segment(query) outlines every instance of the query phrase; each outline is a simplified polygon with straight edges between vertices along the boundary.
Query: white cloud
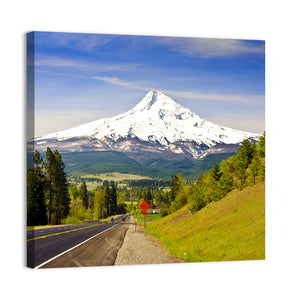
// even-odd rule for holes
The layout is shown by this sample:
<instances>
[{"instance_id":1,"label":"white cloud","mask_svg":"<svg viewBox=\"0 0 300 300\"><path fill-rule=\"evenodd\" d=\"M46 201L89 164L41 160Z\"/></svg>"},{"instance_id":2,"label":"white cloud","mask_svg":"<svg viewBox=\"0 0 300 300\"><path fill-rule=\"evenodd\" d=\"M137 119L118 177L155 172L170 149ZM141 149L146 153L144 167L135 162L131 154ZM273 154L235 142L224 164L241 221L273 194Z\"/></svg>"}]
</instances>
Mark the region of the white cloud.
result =
<instances>
[{"instance_id":1,"label":"white cloud","mask_svg":"<svg viewBox=\"0 0 300 300\"><path fill-rule=\"evenodd\" d=\"M182 91L164 90L160 90L163 92L169 95L169 96L185 98L190 99L204 100L211 101L209 100L215 101L234 102L248 104L257 105L264 104L264 96L258 95L236 95L214 94L204 94L195 92L187 91Z\"/></svg>"},{"instance_id":2,"label":"white cloud","mask_svg":"<svg viewBox=\"0 0 300 300\"><path fill-rule=\"evenodd\" d=\"M233 56L252 53L258 53L265 54L265 49L263 43L260 45L254 44L246 40L227 39L189 38L174 38L157 38L157 42L171 47L173 51L179 52L185 55L192 56L200 56L204 58L224 57Z\"/></svg>"},{"instance_id":3,"label":"white cloud","mask_svg":"<svg viewBox=\"0 0 300 300\"><path fill-rule=\"evenodd\" d=\"M46 34L39 34L38 39L35 39L37 43L45 45L50 48L54 45L62 46L66 48L73 49L79 49L88 52L92 51L96 47L105 45L111 42L115 38L114 35L98 34L75 33L61 32L49 32Z\"/></svg>"},{"instance_id":4,"label":"white cloud","mask_svg":"<svg viewBox=\"0 0 300 300\"><path fill-rule=\"evenodd\" d=\"M129 87L127 88L143 89L143 88L130 82L124 81L116 77L99 76L95 76L91 78L93 79L103 81L108 83L120 86Z\"/></svg>"},{"instance_id":5,"label":"white cloud","mask_svg":"<svg viewBox=\"0 0 300 300\"><path fill-rule=\"evenodd\" d=\"M139 65L132 63L118 63L120 64L112 63L106 63L83 61L56 57L52 57L48 56L50 57L45 57L41 59L36 59L35 64L36 67L42 67L65 68L75 68L80 70L89 71L105 72L108 71L124 71L135 70Z\"/></svg>"},{"instance_id":6,"label":"white cloud","mask_svg":"<svg viewBox=\"0 0 300 300\"><path fill-rule=\"evenodd\" d=\"M247 104L254 105L264 105L264 96L260 95L238 95L216 94L207 94L199 93L191 91L177 91L173 90L157 89L171 97L176 97L181 98L201 100L211 101L215 101L234 102ZM146 91L155 90L158 88L152 88L138 85L134 83L122 80L116 77L106 77L96 76L91 78L112 84L129 88L132 88Z\"/></svg>"}]
</instances>

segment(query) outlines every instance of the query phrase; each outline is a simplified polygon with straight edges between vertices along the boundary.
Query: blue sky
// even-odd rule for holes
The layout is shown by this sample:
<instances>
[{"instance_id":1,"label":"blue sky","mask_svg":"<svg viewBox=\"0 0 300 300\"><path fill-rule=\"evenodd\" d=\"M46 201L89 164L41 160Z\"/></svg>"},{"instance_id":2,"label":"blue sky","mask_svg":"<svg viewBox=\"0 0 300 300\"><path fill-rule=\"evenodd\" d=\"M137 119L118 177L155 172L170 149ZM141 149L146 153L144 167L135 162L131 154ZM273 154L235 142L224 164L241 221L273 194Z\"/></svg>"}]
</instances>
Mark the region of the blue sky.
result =
<instances>
[{"instance_id":1,"label":"blue sky","mask_svg":"<svg viewBox=\"0 0 300 300\"><path fill-rule=\"evenodd\" d=\"M111 116L127 111L141 100L148 91L153 89L162 91L182 105L189 108L207 120L226 126L257 133L263 133L265 126L265 41L247 40L144 36L41 32L35 32L35 137L65 129L104 117Z\"/></svg>"}]
</instances>

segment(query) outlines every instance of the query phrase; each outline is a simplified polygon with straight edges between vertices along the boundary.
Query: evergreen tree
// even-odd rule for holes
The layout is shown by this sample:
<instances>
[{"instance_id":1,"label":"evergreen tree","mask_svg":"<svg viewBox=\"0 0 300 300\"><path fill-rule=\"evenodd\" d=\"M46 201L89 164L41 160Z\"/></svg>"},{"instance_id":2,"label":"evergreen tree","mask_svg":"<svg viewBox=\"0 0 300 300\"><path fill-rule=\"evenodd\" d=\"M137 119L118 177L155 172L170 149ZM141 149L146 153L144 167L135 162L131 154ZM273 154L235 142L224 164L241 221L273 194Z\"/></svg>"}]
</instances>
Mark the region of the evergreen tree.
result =
<instances>
[{"instance_id":1,"label":"evergreen tree","mask_svg":"<svg viewBox=\"0 0 300 300\"><path fill-rule=\"evenodd\" d=\"M47 224L46 209L45 203L44 184L44 177L42 173L42 159L39 152L35 151L33 158L34 167L28 169L27 176L27 225L30 226L39 225L43 225Z\"/></svg>"},{"instance_id":2,"label":"evergreen tree","mask_svg":"<svg viewBox=\"0 0 300 300\"><path fill-rule=\"evenodd\" d=\"M126 209L126 205L123 201L122 203L119 203L117 208L118 210L118 214L125 214L127 210Z\"/></svg>"},{"instance_id":3,"label":"evergreen tree","mask_svg":"<svg viewBox=\"0 0 300 300\"><path fill-rule=\"evenodd\" d=\"M203 186L206 203L209 203L213 201L217 201L220 200L223 194L221 189L220 186L220 182L216 180L214 174L211 168L204 176L204 182Z\"/></svg>"},{"instance_id":4,"label":"evergreen tree","mask_svg":"<svg viewBox=\"0 0 300 300\"><path fill-rule=\"evenodd\" d=\"M107 211L105 199L104 190L100 188L97 188L94 198L94 219L98 219L103 218L107 216Z\"/></svg>"},{"instance_id":5,"label":"evergreen tree","mask_svg":"<svg viewBox=\"0 0 300 300\"><path fill-rule=\"evenodd\" d=\"M111 187L110 194L110 198L111 210L111 214L113 215L118 213L117 197L117 193L115 184L113 182Z\"/></svg>"},{"instance_id":6,"label":"evergreen tree","mask_svg":"<svg viewBox=\"0 0 300 300\"><path fill-rule=\"evenodd\" d=\"M204 176L205 175L201 174L198 179L196 183L196 184L191 187L191 192L192 196L191 197L191 201L189 207L190 211L193 213L197 211L206 206L207 203L206 200L204 192Z\"/></svg>"},{"instance_id":7,"label":"evergreen tree","mask_svg":"<svg viewBox=\"0 0 300 300\"><path fill-rule=\"evenodd\" d=\"M229 174L233 175L235 171L235 166L236 156L232 156L228 158L229 159L224 160L220 163L220 167L223 173L231 173Z\"/></svg>"},{"instance_id":8,"label":"evergreen tree","mask_svg":"<svg viewBox=\"0 0 300 300\"><path fill-rule=\"evenodd\" d=\"M252 143L250 143L249 139L245 139L241 144L241 146L236 156L238 160L242 160L245 165L246 170L247 169L251 162L253 158L254 154L256 150L256 146L254 142Z\"/></svg>"},{"instance_id":9,"label":"evergreen tree","mask_svg":"<svg viewBox=\"0 0 300 300\"><path fill-rule=\"evenodd\" d=\"M184 185L184 181L181 176L180 174L175 174L177 175L172 176L171 180L170 187L171 190L169 196L170 194L170 200L172 203L175 199L177 195L183 187Z\"/></svg>"},{"instance_id":10,"label":"evergreen tree","mask_svg":"<svg viewBox=\"0 0 300 300\"><path fill-rule=\"evenodd\" d=\"M33 156L33 161L35 170L40 174L42 174L42 167L43 159L40 155L40 154L36 149L35 152Z\"/></svg>"},{"instance_id":11,"label":"evergreen tree","mask_svg":"<svg viewBox=\"0 0 300 300\"><path fill-rule=\"evenodd\" d=\"M150 188L145 192L144 200L145 198L145 201L150 202L152 199L153 198L152 195Z\"/></svg>"},{"instance_id":12,"label":"evergreen tree","mask_svg":"<svg viewBox=\"0 0 300 300\"><path fill-rule=\"evenodd\" d=\"M69 212L70 199L68 191L68 185L65 171L64 170L65 166L62 160L60 153L56 150L54 151L55 163L55 167L54 186L55 194L53 206L55 218L55 224L59 224L61 223L61 219L66 218Z\"/></svg>"},{"instance_id":13,"label":"evergreen tree","mask_svg":"<svg viewBox=\"0 0 300 300\"><path fill-rule=\"evenodd\" d=\"M213 178L217 181L219 181L222 175L222 172L217 162L215 162L212 169L212 174Z\"/></svg>"},{"instance_id":14,"label":"evergreen tree","mask_svg":"<svg viewBox=\"0 0 300 300\"><path fill-rule=\"evenodd\" d=\"M247 169L251 163L253 158L256 151L256 146L254 142L250 143L249 139L245 139L242 143L240 148L234 159L235 163L234 168L235 166L235 171L234 173L237 178L239 181L239 188L241 189L245 186L247 177L248 176Z\"/></svg>"},{"instance_id":15,"label":"evergreen tree","mask_svg":"<svg viewBox=\"0 0 300 300\"><path fill-rule=\"evenodd\" d=\"M74 183L69 186L70 204L70 212L71 216L75 216L77 211L79 207L80 206L78 202L79 196L79 192L75 183Z\"/></svg>"},{"instance_id":16,"label":"evergreen tree","mask_svg":"<svg viewBox=\"0 0 300 300\"><path fill-rule=\"evenodd\" d=\"M235 176L238 178L239 182L239 188L242 189L245 185L247 177L247 165L248 167L247 161L245 157L238 157L240 158L236 159L235 166Z\"/></svg>"},{"instance_id":17,"label":"evergreen tree","mask_svg":"<svg viewBox=\"0 0 300 300\"><path fill-rule=\"evenodd\" d=\"M263 136L260 137L257 147L257 151L258 153L261 157L265 157L265 131L263 135Z\"/></svg>"},{"instance_id":18,"label":"evergreen tree","mask_svg":"<svg viewBox=\"0 0 300 300\"><path fill-rule=\"evenodd\" d=\"M256 180L262 167L260 160L257 155L255 155L249 167L250 173L252 179L252 183L255 184L256 182Z\"/></svg>"},{"instance_id":19,"label":"evergreen tree","mask_svg":"<svg viewBox=\"0 0 300 300\"><path fill-rule=\"evenodd\" d=\"M234 183L234 179L231 173L227 172L224 172L219 182L221 190L223 191L224 195L233 189Z\"/></svg>"},{"instance_id":20,"label":"evergreen tree","mask_svg":"<svg viewBox=\"0 0 300 300\"><path fill-rule=\"evenodd\" d=\"M62 218L67 217L69 210L70 200L67 183L66 175L64 171L64 164L61 158L61 156L57 150L53 153L48 146L46 153L46 163L44 163L45 175L46 204L49 217L49 223L54 224L60 224Z\"/></svg>"},{"instance_id":21,"label":"evergreen tree","mask_svg":"<svg viewBox=\"0 0 300 300\"><path fill-rule=\"evenodd\" d=\"M171 189L169 194L170 200L170 206L169 211L173 212L177 210L187 203L187 195L184 190L184 186L185 182L183 178L182 178L180 174L176 174L175 176L172 176L170 185L170 189Z\"/></svg>"},{"instance_id":22,"label":"evergreen tree","mask_svg":"<svg viewBox=\"0 0 300 300\"><path fill-rule=\"evenodd\" d=\"M54 187L53 186L55 170L55 158L53 153L49 147L47 147L46 154L46 162L44 163L45 175L45 185L46 203L47 211L49 218L48 220L51 225L52 219L52 210L53 200L54 190L53 192Z\"/></svg>"},{"instance_id":23,"label":"evergreen tree","mask_svg":"<svg viewBox=\"0 0 300 300\"><path fill-rule=\"evenodd\" d=\"M79 193L81 199L83 203L84 208L88 209L88 193L86 184L85 180L83 180L80 186Z\"/></svg>"},{"instance_id":24,"label":"evergreen tree","mask_svg":"<svg viewBox=\"0 0 300 300\"><path fill-rule=\"evenodd\" d=\"M150 208L153 208L153 198L150 188L147 188L149 189L145 192L145 196L144 198L146 202L150 205Z\"/></svg>"},{"instance_id":25,"label":"evergreen tree","mask_svg":"<svg viewBox=\"0 0 300 300\"><path fill-rule=\"evenodd\" d=\"M111 214L111 208L110 197L111 199L110 194L110 189L108 185L105 185L104 190L104 195L106 207L108 216L112 215Z\"/></svg>"}]
</instances>

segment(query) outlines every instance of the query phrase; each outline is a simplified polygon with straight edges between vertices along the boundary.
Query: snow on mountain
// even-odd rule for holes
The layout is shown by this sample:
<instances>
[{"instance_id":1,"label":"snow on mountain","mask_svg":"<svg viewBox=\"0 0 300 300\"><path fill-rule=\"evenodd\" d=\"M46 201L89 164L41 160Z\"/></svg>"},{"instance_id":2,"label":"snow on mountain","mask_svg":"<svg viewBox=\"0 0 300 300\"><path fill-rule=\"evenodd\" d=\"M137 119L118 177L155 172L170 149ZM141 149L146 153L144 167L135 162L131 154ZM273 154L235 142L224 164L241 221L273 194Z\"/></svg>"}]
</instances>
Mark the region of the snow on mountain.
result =
<instances>
[{"instance_id":1,"label":"snow on mountain","mask_svg":"<svg viewBox=\"0 0 300 300\"><path fill-rule=\"evenodd\" d=\"M86 142L91 139L94 141L98 140L102 147L108 140L112 143L126 139L137 139L142 142L153 144L166 149L172 152L179 153L184 151L180 144L190 145L193 144L188 150L195 159L201 151L199 147L201 145L209 148L219 144L236 144L247 138L258 139L260 135L221 126L205 120L189 109L181 106L169 97L158 91L150 91L137 105L130 110L122 114L109 118L104 118L66 130L58 132L41 137L35 139L36 143L40 144L48 140L54 140L61 142L72 139L78 140L82 139Z\"/></svg>"}]
</instances>

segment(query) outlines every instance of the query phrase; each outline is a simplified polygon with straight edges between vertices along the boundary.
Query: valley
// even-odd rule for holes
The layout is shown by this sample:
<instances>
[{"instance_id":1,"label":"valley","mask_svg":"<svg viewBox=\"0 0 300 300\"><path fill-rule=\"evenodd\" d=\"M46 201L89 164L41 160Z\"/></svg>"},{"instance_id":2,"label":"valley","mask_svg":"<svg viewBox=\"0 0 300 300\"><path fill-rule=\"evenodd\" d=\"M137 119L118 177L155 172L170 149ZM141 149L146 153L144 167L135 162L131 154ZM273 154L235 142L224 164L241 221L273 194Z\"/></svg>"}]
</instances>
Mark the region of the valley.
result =
<instances>
[{"instance_id":1,"label":"valley","mask_svg":"<svg viewBox=\"0 0 300 300\"><path fill-rule=\"evenodd\" d=\"M235 154L236 153L230 153L212 154L207 156L201 160L187 160L172 159L174 160L159 158L145 159L142 164L136 161L119 152L114 152L97 151L93 152L63 153L62 154L68 176L79 177L94 177L98 174L114 173L115 172L125 174L137 175L143 178L162 179L169 179L174 173L180 173L188 179L194 180L197 179L200 173L205 172L211 168L215 161L219 163L223 160Z\"/></svg>"}]
</instances>

